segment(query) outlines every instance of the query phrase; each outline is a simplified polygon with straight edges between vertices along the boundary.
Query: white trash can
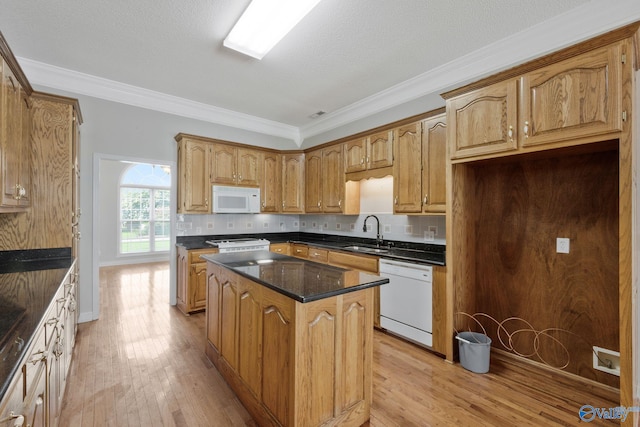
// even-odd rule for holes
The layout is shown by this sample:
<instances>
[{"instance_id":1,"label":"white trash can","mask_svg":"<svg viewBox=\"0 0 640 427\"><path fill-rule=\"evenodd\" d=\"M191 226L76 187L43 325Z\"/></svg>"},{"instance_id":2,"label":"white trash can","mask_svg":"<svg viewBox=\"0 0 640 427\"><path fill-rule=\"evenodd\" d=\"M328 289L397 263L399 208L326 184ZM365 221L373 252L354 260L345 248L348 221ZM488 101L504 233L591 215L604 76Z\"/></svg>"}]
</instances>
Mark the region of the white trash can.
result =
<instances>
[{"instance_id":1,"label":"white trash can","mask_svg":"<svg viewBox=\"0 0 640 427\"><path fill-rule=\"evenodd\" d=\"M458 342L460 362L463 367L468 370L477 373L486 373L489 371L490 357L491 338L484 334L475 332L459 332L456 337Z\"/></svg>"}]
</instances>

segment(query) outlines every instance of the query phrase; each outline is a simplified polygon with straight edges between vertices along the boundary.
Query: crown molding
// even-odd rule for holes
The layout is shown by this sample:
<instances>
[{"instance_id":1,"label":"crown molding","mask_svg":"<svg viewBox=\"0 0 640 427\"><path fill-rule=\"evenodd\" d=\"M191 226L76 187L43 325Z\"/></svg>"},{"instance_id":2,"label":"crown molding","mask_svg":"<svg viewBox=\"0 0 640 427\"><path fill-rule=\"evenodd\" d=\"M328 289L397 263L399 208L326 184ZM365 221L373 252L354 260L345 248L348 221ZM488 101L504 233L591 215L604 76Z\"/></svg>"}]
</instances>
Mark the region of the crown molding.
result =
<instances>
[{"instance_id":1,"label":"crown molding","mask_svg":"<svg viewBox=\"0 0 640 427\"><path fill-rule=\"evenodd\" d=\"M594 0L582 6L555 17L477 50L471 53L338 110L325 114L312 123L299 128L302 140L331 130L425 96L439 94L446 90L461 86L542 56L634 22L640 20L640 3L636 0L621 0L614 2L603 0Z\"/></svg>"},{"instance_id":2,"label":"crown molding","mask_svg":"<svg viewBox=\"0 0 640 427\"><path fill-rule=\"evenodd\" d=\"M435 95L482 78L634 22L640 19L640 2L636 0L593 0L579 7L475 51L462 57L323 116L306 126L297 127L185 99L50 65L24 58L17 58L31 83L139 107L292 140L300 147L305 138L315 136L428 95Z\"/></svg>"},{"instance_id":3,"label":"crown molding","mask_svg":"<svg viewBox=\"0 0 640 427\"><path fill-rule=\"evenodd\" d=\"M299 147L302 141L297 127L230 110L225 109L146 89L43 63L19 56L18 60L28 77L29 81L35 84L115 102L227 126L293 140Z\"/></svg>"}]
</instances>

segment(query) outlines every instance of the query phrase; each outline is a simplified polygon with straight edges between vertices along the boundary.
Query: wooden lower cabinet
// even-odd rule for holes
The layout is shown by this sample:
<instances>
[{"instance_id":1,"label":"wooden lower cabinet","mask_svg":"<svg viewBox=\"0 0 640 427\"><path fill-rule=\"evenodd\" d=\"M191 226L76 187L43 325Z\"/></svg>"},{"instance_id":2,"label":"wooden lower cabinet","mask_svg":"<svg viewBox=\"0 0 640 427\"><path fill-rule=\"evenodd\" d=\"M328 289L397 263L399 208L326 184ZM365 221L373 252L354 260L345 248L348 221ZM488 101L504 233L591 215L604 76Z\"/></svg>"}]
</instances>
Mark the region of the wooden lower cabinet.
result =
<instances>
[{"instance_id":1,"label":"wooden lower cabinet","mask_svg":"<svg viewBox=\"0 0 640 427\"><path fill-rule=\"evenodd\" d=\"M199 257L206 254L217 253L219 249L213 248L188 250L181 246L178 247L177 262L177 306L183 313L187 315L193 312L205 310L206 306L206 268L207 264Z\"/></svg>"},{"instance_id":2,"label":"wooden lower cabinet","mask_svg":"<svg viewBox=\"0 0 640 427\"><path fill-rule=\"evenodd\" d=\"M259 425L306 426L332 425L360 426L369 419L371 399L373 319L373 288L366 289L303 304L209 262L207 268L208 295L207 302L207 356L213 362Z\"/></svg>"}]
</instances>

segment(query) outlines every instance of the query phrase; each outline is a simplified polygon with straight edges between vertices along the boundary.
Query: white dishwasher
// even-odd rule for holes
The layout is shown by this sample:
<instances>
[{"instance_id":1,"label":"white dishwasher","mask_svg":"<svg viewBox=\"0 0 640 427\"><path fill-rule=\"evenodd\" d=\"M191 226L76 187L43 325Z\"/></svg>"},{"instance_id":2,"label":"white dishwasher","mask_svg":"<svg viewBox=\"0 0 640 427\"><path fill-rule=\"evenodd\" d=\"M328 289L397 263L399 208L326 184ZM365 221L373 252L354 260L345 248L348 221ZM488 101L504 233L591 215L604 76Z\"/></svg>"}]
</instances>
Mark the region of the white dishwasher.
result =
<instances>
[{"instance_id":1,"label":"white dishwasher","mask_svg":"<svg viewBox=\"0 0 640 427\"><path fill-rule=\"evenodd\" d=\"M388 278L390 283L380 286L380 321L381 327L393 333L425 346L432 347L432 267L428 265L410 263L386 259L382 258L380 262L380 275Z\"/></svg>"}]
</instances>

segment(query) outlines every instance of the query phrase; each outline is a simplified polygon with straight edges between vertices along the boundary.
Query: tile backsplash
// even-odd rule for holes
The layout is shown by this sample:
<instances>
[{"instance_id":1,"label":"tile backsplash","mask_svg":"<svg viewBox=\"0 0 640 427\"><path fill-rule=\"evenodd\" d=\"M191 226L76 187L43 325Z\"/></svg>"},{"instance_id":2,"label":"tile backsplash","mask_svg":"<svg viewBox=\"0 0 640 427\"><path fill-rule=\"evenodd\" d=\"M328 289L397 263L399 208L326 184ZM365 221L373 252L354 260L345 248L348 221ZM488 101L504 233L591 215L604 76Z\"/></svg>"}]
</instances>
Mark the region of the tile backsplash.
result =
<instances>
[{"instance_id":1,"label":"tile backsplash","mask_svg":"<svg viewBox=\"0 0 640 427\"><path fill-rule=\"evenodd\" d=\"M364 233L363 226L367 214L353 215L322 215L236 214L182 215L178 214L176 223L177 236L266 233L298 231L305 232L371 238L376 238L376 222L374 218L370 218L367 222L368 230ZM376 214L380 222L380 233L384 239L425 243L445 244L445 216L413 216L386 214Z\"/></svg>"}]
</instances>

